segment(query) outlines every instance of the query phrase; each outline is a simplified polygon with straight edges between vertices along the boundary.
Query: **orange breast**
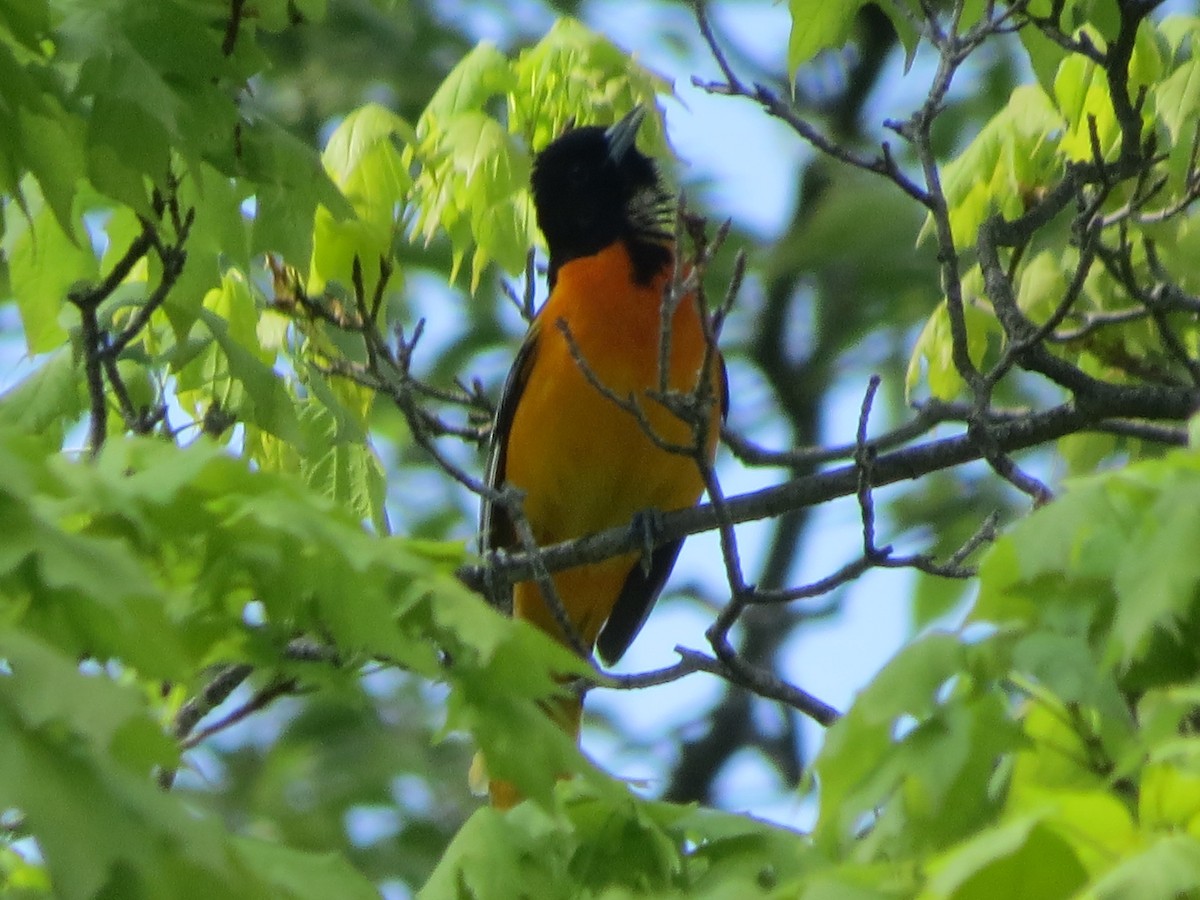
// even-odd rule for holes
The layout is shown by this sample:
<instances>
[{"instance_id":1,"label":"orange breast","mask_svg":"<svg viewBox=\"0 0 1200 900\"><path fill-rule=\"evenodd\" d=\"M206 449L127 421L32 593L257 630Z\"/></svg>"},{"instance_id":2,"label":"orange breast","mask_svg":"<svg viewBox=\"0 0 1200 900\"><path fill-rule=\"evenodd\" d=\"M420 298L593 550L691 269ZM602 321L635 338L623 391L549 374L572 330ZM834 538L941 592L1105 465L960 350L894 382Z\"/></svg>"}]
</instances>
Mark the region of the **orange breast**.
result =
<instances>
[{"instance_id":1,"label":"orange breast","mask_svg":"<svg viewBox=\"0 0 1200 900\"><path fill-rule=\"evenodd\" d=\"M560 269L554 292L539 315L541 326L536 354L510 429L506 479L526 492L525 513L540 544L554 543L627 523L638 512L652 508L665 511L694 505L704 488L694 460L657 447L637 420L590 384L556 322L565 320L582 359L599 382L621 397L635 396L657 434L670 443L690 444L691 428L644 394L659 387L660 300L670 272L649 285L634 287L631 262L623 245L617 244L596 255L571 261ZM590 645L607 617L636 558L629 556L560 574L556 579L564 605ZM675 390L690 391L697 385L705 354L705 339L695 301L685 297L673 315L668 384ZM517 615L533 619L552 633L558 632L532 585L520 585L516 597ZM709 459L715 450L720 415L715 403L709 430ZM714 357L710 373L715 397L720 397L718 363Z\"/></svg>"},{"instance_id":2,"label":"orange breast","mask_svg":"<svg viewBox=\"0 0 1200 900\"><path fill-rule=\"evenodd\" d=\"M646 286L633 287L631 263L623 246L618 244L596 255L575 260L561 267L553 294L539 315L541 326L536 357L512 423L507 464L507 480L527 491L526 514L540 542L561 541L627 522L635 513L648 508L671 509L693 505L704 488L693 460L657 448L636 419L589 383L557 323L566 322L584 364L597 380L618 396L635 397L658 435L675 444L691 443L690 428L644 394L659 385L660 304L668 273ZM696 386L705 354L705 339L694 301L685 297L675 312L672 323L669 387L688 392ZM714 407L710 437L714 448L719 414Z\"/></svg>"}]
</instances>

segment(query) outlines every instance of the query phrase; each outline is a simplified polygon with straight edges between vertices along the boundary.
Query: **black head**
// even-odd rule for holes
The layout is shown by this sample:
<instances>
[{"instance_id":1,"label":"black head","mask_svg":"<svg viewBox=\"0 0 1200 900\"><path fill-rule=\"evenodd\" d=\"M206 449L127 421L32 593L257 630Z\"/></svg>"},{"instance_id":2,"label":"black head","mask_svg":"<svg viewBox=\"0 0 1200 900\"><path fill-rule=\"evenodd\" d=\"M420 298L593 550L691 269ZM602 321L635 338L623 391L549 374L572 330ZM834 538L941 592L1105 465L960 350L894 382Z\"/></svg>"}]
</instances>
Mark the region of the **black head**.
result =
<instances>
[{"instance_id":1,"label":"black head","mask_svg":"<svg viewBox=\"0 0 1200 900\"><path fill-rule=\"evenodd\" d=\"M639 277L651 277L670 255L663 243L670 240L670 197L663 188L654 161L635 148L636 133L645 114L640 105L611 127L589 126L569 130L546 147L535 158L531 182L538 223L550 250L550 277L553 284L558 268L575 258L591 255L618 240L626 240L640 270L652 264L638 262L649 254L654 260L650 273L639 271Z\"/></svg>"}]
</instances>

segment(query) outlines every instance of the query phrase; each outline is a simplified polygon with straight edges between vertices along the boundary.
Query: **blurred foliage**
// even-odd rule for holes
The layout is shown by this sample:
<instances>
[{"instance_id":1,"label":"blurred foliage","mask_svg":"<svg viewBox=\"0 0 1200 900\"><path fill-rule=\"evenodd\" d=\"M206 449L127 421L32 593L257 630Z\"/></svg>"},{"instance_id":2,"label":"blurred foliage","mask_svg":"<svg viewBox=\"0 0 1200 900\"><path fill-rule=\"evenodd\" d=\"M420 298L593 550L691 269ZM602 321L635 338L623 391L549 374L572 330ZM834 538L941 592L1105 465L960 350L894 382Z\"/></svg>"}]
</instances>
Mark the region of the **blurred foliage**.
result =
<instances>
[{"instance_id":1,"label":"blurred foliage","mask_svg":"<svg viewBox=\"0 0 1200 900\"><path fill-rule=\"evenodd\" d=\"M491 295L499 278L519 276L537 236L526 186L532 154L570 122L605 122L670 87L560 5L289 0L0 0L0 296L34 365L0 400L0 884L15 897L360 897L391 885L432 896L986 897L1019 880L1021 897L1193 896L1200 892L1200 774L1196 766L1198 538L1200 463L1187 451L1074 481L1061 500L1018 523L987 556L965 630L925 633L892 659L828 736L814 765L817 826L805 836L729 813L638 798L590 765L544 718L537 703L561 689L551 675L580 665L533 631L499 618L456 580L468 503L390 403L340 375L382 351L361 335L387 335L433 309L447 322L418 367L449 394L513 327ZM749 286L726 331L735 369L763 379L763 409L734 408L731 422L807 442L841 391L878 369L892 385L873 425L896 424L908 394L955 400L962 389L921 210L886 183L821 159L803 161L801 203L786 233L753 256ZM978 87L949 96L937 136L955 240L966 248L989 213L1021 214L1074 161L1114 152L1120 128L1097 65L1026 29L980 54ZM887 3L884 16L851 1L789 4L794 25L780 56L803 97L832 50L849 47L823 118L851 147L878 142L865 110L882 72L923 65L910 2ZM1142 26L1129 68L1145 91L1140 115L1156 137L1163 209L1193 190L1198 20L1182 16ZM1014 498L974 469L927 478L888 505L887 524L943 555L970 535L982 505L1012 511ZM1118 379L1180 373L1153 326L1136 320L1061 348L1062 357ZM1012 264L1021 308L1037 322L1051 315L1080 258L1060 221ZM1158 251L1132 260L1141 274L1163 266L1196 291L1196 226L1187 215L1129 221ZM500 816L466 794L467 733L533 802ZM968 331L977 361L998 353L1000 333L968 251ZM1074 472L1089 472L1144 448L1109 436L1074 435L1059 448ZM921 578L913 620L924 627L966 601L962 584ZM804 546L802 525L777 522L764 571L784 580ZM1101 45L1116 28L1108 4L1067 3L1071 30ZM1121 283L1102 271L1083 285L1078 316L1120 310ZM240 687L215 711L202 701L242 665ZM666 155L661 118L652 117L643 148ZM776 650L803 618L770 621ZM479 409L461 412L450 430L477 433ZM1022 381L1000 393L1016 404L1038 396ZM476 31L498 21L506 38L480 42ZM988 6L971 0L961 10L967 26ZM1176 321L1195 353L1194 316ZM77 453L87 431L95 459Z\"/></svg>"}]
</instances>

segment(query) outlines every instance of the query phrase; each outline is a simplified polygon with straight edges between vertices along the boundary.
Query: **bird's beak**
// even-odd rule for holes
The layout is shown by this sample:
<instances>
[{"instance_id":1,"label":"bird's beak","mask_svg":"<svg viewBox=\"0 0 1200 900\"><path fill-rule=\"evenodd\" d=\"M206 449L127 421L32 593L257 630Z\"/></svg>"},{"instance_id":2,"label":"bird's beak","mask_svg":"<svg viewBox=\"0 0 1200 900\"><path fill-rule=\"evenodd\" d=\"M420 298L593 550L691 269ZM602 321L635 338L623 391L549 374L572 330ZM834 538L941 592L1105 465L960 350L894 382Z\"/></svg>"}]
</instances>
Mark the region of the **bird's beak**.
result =
<instances>
[{"instance_id":1,"label":"bird's beak","mask_svg":"<svg viewBox=\"0 0 1200 900\"><path fill-rule=\"evenodd\" d=\"M630 149L634 147L639 128L646 115L646 109L640 104L633 107L624 117L614 124L604 133L608 144L608 159L615 164L619 164Z\"/></svg>"}]
</instances>

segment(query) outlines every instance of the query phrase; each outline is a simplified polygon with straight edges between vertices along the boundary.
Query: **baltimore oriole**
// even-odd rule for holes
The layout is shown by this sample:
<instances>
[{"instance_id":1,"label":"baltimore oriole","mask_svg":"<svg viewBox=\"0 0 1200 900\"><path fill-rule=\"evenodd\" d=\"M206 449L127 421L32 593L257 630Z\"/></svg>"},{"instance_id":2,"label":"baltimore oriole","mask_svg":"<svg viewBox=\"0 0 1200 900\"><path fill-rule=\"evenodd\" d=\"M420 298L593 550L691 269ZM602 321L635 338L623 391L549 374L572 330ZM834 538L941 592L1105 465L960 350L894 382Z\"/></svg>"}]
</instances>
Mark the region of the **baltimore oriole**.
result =
<instances>
[{"instance_id":1,"label":"baltimore oriole","mask_svg":"<svg viewBox=\"0 0 1200 900\"><path fill-rule=\"evenodd\" d=\"M668 511L696 504L704 488L696 460L657 445L645 428L672 445L693 445L693 428L648 395L660 387L661 312L674 267L673 201L661 183L655 163L634 146L645 111L639 106L611 127L586 126L568 130L535 156L531 181L536 217L549 249L549 298L533 320L506 382L495 418L486 482L492 489L508 483L524 491L523 513L539 545L552 544L624 524L647 510ZM552 579L573 628L586 650L595 646L609 665L621 657L641 627L675 562L682 540L656 548L644 562L637 552L556 573ZM686 393L695 390L702 377L710 378L712 402L705 451L711 463L727 398L724 366L718 354L708 352L703 315L692 295L679 301L671 321L668 388ZM535 581L515 584L512 613L570 645ZM483 549L520 549L513 522L501 505L484 502L480 516ZM578 736L581 702L564 701L552 714L565 729ZM492 803L507 807L518 799L509 785L491 783ZM632 398L642 411L645 422L613 398ZM700 373L706 358L711 362L707 377Z\"/></svg>"}]
</instances>

